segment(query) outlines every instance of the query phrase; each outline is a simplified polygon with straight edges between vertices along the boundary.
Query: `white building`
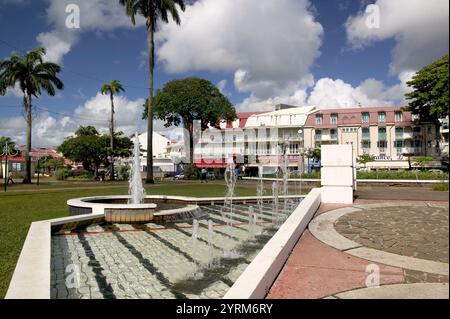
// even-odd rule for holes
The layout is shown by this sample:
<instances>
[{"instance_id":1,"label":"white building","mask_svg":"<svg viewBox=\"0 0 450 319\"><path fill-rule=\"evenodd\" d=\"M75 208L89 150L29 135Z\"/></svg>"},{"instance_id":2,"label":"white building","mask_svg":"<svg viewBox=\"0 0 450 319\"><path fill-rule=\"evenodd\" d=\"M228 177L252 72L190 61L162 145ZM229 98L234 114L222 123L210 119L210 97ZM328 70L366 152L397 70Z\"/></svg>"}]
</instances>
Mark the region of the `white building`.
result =
<instances>
[{"instance_id":1,"label":"white building","mask_svg":"<svg viewBox=\"0 0 450 319\"><path fill-rule=\"evenodd\" d=\"M173 172L173 164L171 158L167 152L167 147L171 144L170 140L165 137L157 132L153 132L153 163L155 172ZM141 149L143 150L141 154L141 171L146 172L147 170L147 132L138 135Z\"/></svg>"}]
</instances>

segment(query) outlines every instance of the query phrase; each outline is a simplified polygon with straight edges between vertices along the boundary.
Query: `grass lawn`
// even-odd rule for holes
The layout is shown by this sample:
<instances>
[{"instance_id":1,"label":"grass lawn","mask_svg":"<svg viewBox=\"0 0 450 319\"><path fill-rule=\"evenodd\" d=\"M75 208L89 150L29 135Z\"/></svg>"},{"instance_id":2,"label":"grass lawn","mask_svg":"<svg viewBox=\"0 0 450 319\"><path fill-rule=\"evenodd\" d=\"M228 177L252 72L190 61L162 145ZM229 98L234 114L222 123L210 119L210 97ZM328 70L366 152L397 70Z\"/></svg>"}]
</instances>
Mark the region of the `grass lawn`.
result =
<instances>
[{"instance_id":1,"label":"grass lawn","mask_svg":"<svg viewBox=\"0 0 450 319\"><path fill-rule=\"evenodd\" d=\"M26 186L19 186L10 188L11 192L0 193L0 294L0 298L4 298L24 241L26 237L31 222L67 216L69 211L65 201L72 198L101 195L114 195L127 194L127 184L111 186L107 184L97 185L90 185L88 190L85 185L63 183L59 187L68 189L58 190L54 184L46 190L43 184L38 190L36 185ZM158 194L205 197L216 196L224 196L226 188L222 181L205 184L185 182L173 183L157 184L147 187L147 194ZM241 196L255 195L255 188L243 185L236 187L236 195ZM78 186L84 189L70 189Z\"/></svg>"}]
</instances>

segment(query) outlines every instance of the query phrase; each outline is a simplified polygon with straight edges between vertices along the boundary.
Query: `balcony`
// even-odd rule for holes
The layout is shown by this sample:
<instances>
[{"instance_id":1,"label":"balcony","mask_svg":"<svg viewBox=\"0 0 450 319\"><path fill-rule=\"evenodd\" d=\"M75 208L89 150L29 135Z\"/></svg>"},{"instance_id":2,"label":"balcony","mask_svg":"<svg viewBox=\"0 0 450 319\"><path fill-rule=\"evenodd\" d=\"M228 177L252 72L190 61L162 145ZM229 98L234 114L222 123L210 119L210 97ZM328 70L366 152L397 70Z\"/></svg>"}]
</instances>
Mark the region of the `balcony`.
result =
<instances>
[{"instance_id":1,"label":"balcony","mask_svg":"<svg viewBox=\"0 0 450 319\"><path fill-rule=\"evenodd\" d=\"M316 140L314 141L322 141L322 135L321 134L319 135L316 134L314 139Z\"/></svg>"},{"instance_id":2,"label":"balcony","mask_svg":"<svg viewBox=\"0 0 450 319\"><path fill-rule=\"evenodd\" d=\"M370 141L370 134L369 133L365 134L363 132L362 136L362 140L365 141Z\"/></svg>"},{"instance_id":3,"label":"balcony","mask_svg":"<svg viewBox=\"0 0 450 319\"><path fill-rule=\"evenodd\" d=\"M381 141L387 141L387 137L386 133L378 133L378 140Z\"/></svg>"},{"instance_id":4,"label":"balcony","mask_svg":"<svg viewBox=\"0 0 450 319\"><path fill-rule=\"evenodd\" d=\"M409 131L406 131L402 132L399 133L397 131L395 136L397 141L398 140L408 140L413 139L413 132Z\"/></svg>"}]
</instances>

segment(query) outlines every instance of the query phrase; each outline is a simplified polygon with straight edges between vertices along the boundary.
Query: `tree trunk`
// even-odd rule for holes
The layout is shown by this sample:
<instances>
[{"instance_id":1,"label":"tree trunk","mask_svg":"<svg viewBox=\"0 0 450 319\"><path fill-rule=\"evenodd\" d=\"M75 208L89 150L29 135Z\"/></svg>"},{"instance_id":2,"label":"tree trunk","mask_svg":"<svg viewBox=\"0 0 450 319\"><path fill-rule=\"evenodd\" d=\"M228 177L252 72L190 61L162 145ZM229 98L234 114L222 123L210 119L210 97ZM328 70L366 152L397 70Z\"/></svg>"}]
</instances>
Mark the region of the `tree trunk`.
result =
<instances>
[{"instance_id":1,"label":"tree trunk","mask_svg":"<svg viewBox=\"0 0 450 319\"><path fill-rule=\"evenodd\" d=\"M32 127L32 112L31 97L29 94L25 93L24 98L24 103L26 115L27 130L26 133L26 152L25 156L26 172L23 182L25 184L31 184L31 159L30 155L31 149Z\"/></svg>"},{"instance_id":2,"label":"tree trunk","mask_svg":"<svg viewBox=\"0 0 450 319\"><path fill-rule=\"evenodd\" d=\"M148 107L147 112L147 166L146 183L152 184L154 183L153 168L153 116L153 109L152 105L153 101L153 82L154 60L154 25L153 16L147 19L147 38L148 44L149 66L149 96L147 106Z\"/></svg>"},{"instance_id":3,"label":"tree trunk","mask_svg":"<svg viewBox=\"0 0 450 319\"><path fill-rule=\"evenodd\" d=\"M114 107L114 100L112 92L110 95L111 101L111 117L110 136L111 134L110 145L111 150L110 153L111 159L111 163L110 180L113 181L115 180L114 163L114 112L115 114Z\"/></svg>"}]
</instances>

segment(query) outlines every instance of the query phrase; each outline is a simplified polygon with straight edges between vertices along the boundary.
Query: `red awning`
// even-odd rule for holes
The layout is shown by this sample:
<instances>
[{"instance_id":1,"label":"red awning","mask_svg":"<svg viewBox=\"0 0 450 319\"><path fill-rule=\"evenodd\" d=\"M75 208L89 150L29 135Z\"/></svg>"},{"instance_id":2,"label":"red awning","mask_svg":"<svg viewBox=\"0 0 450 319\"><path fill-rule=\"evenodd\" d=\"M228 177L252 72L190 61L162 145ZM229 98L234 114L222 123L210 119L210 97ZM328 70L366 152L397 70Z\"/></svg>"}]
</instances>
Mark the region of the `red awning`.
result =
<instances>
[{"instance_id":1,"label":"red awning","mask_svg":"<svg viewBox=\"0 0 450 319\"><path fill-rule=\"evenodd\" d=\"M203 160L195 162L196 167L207 168L226 168L226 162L224 161L217 161L213 160L209 161L209 160L206 161L202 159Z\"/></svg>"}]
</instances>

